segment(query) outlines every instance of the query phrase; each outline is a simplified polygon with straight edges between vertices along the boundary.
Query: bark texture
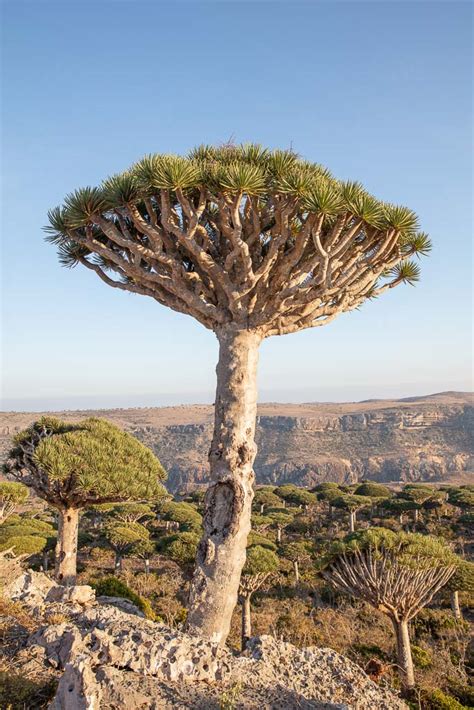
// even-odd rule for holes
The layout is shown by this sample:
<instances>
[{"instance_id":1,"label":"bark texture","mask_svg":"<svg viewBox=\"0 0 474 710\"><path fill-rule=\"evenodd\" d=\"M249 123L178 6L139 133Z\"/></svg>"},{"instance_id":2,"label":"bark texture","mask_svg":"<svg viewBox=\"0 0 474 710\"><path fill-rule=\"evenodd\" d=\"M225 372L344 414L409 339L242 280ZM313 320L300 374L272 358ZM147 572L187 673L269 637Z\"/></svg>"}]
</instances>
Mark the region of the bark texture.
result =
<instances>
[{"instance_id":1,"label":"bark texture","mask_svg":"<svg viewBox=\"0 0 474 710\"><path fill-rule=\"evenodd\" d=\"M242 597L242 622L241 643L242 651L245 650L247 644L251 636L251 595L250 593Z\"/></svg>"},{"instance_id":2,"label":"bark texture","mask_svg":"<svg viewBox=\"0 0 474 710\"><path fill-rule=\"evenodd\" d=\"M356 515L356 511L351 509L350 513L349 524L350 531L351 533L355 532Z\"/></svg>"},{"instance_id":3,"label":"bark texture","mask_svg":"<svg viewBox=\"0 0 474 710\"><path fill-rule=\"evenodd\" d=\"M451 607L454 615L457 620L462 620L462 614L460 605L459 600L459 594L458 590L451 591Z\"/></svg>"},{"instance_id":4,"label":"bark texture","mask_svg":"<svg viewBox=\"0 0 474 710\"><path fill-rule=\"evenodd\" d=\"M68 585L74 585L76 578L77 546L78 536L79 510L74 508L60 509L58 533L58 542L56 568L56 575L57 579L61 584Z\"/></svg>"},{"instance_id":5,"label":"bark texture","mask_svg":"<svg viewBox=\"0 0 474 710\"><path fill-rule=\"evenodd\" d=\"M404 691L408 692L413 688L415 684L413 663L409 636L408 623L406 620L398 620L392 617L392 622L395 630L397 645L397 662L399 667L402 684Z\"/></svg>"},{"instance_id":6,"label":"bark texture","mask_svg":"<svg viewBox=\"0 0 474 710\"><path fill-rule=\"evenodd\" d=\"M188 628L191 632L199 633L219 643L224 643L229 631L232 613L236 603L241 572L244 564L247 538L249 532L254 478L253 465L256 454L255 434L257 395L257 367L260 336L257 332L230 327L221 329L218 333L220 347L217 374L214 433L209 458L213 482L206 495L204 521L204 533L198 548L195 574L191 586L189 605Z\"/></svg>"}]
</instances>

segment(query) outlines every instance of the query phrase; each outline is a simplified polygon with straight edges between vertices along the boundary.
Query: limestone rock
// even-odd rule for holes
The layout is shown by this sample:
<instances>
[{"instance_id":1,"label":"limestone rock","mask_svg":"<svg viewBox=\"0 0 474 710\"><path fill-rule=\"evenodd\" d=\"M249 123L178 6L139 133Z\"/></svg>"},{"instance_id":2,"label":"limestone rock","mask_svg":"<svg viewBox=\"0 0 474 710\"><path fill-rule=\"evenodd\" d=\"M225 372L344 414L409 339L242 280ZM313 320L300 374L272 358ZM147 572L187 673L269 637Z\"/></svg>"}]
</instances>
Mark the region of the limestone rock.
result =
<instances>
[{"instance_id":1,"label":"limestone rock","mask_svg":"<svg viewBox=\"0 0 474 710\"><path fill-rule=\"evenodd\" d=\"M46 602L51 602L74 603L83 605L91 603L95 598L95 591L90 586L86 585L66 586L57 585L51 588L46 597Z\"/></svg>"},{"instance_id":2,"label":"limestone rock","mask_svg":"<svg viewBox=\"0 0 474 710\"><path fill-rule=\"evenodd\" d=\"M267 636L252 639L244 655L237 657L225 649L196 636L191 636L137 616L133 616L115 606L95 602L67 622L43 628L31 635L29 641L31 653L64 672L50 710L122 710L126 708L166 710L173 708L219 710L225 693L235 693L236 707L251 710L288 710L295 708L311 710L402 710L407 707L398 697L373 683L360 667L331 649L310 648L300 649Z\"/></svg>"},{"instance_id":3,"label":"limestone rock","mask_svg":"<svg viewBox=\"0 0 474 710\"><path fill-rule=\"evenodd\" d=\"M13 601L20 601L31 607L35 607L43 605L48 594L53 588L59 586L44 573L36 572L30 569L27 570L12 582L5 587L4 594Z\"/></svg>"}]
</instances>

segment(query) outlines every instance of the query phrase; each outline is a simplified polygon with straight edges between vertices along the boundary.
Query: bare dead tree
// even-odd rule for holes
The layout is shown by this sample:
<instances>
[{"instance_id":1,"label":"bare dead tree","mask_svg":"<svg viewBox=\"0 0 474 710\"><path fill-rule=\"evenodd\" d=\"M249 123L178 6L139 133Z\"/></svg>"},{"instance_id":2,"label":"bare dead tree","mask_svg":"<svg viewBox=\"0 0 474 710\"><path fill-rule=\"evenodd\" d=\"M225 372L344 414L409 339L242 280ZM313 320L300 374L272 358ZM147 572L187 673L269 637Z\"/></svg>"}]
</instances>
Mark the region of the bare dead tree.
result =
<instances>
[{"instance_id":1,"label":"bare dead tree","mask_svg":"<svg viewBox=\"0 0 474 710\"><path fill-rule=\"evenodd\" d=\"M219 342L214 434L209 455L212 482L207 495L203 534L190 596L188 628L223 643L228 633L245 556L253 492L257 390L256 378L259 345L264 338L328 324L338 316L402 283L413 283L419 278L419 267L408 257L429 252L431 243L425 234L418 232L417 217L411 210L378 201L356 183L341 183L320 166L303 161L291 151L268 151L256 145L237 146L227 145L220 148L201 146L187 157L150 155L127 171L106 180L100 187L77 190L49 214L49 240L57 244L62 265L86 267L112 288L147 296L176 311L190 315L216 334Z\"/></svg>"},{"instance_id":2,"label":"bare dead tree","mask_svg":"<svg viewBox=\"0 0 474 710\"><path fill-rule=\"evenodd\" d=\"M342 592L365 601L388 616L392 622L397 642L397 657L403 689L408 692L415 684L408 624L419 612L449 580L456 570L456 565L441 565L434 559L431 567L426 567L426 560L420 565L421 560L413 559L411 567L399 561L397 551L382 549L375 551L370 548L363 550L358 549L340 555L323 574L332 586Z\"/></svg>"}]
</instances>

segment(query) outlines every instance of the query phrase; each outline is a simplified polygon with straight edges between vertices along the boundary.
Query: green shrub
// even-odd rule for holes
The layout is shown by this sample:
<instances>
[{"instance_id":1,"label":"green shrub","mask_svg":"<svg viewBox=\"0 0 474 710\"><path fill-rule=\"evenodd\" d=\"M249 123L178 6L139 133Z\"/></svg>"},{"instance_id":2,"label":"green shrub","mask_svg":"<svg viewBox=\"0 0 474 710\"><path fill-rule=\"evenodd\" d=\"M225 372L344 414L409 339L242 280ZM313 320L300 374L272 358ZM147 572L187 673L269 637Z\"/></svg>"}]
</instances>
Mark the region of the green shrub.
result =
<instances>
[{"instance_id":1,"label":"green shrub","mask_svg":"<svg viewBox=\"0 0 474 710\"><path fill-rule=\"evenodd\" d=\"M456 682L451 682L448 686L449 693L453 696L462 704L470 708L474 708L474 686L470 685L463 685Z\"/></svg>"},{"instance_id":2,"label":"green shrub","mask_svg":"<svg viewBox=\"0 0 474 710\"><path fill-rule=\"evenodd\" d=\"M0 540L3 541L13 537L35 535L39 534L40 531L34 526L30 525L30 521L27 522L13 525L6 524L1 527L0 532Z\"/></svg>"},{"instance_id":3,"label":"green shrub","mask_svg":"<svg viewBox=\"0 0 474 710\"><path fill-rule=\"evenodd\" d=\"M263 535L253 531L251 531L248 536L247 545L248 548L252 546L258 545L264 547L273 551L277 551L277 546L274 542Z\"/></svg>"},{"instance_id":4,"label":"green shrub","mask_svg":"<svg viewBox=\"0 0 474 710\"><path fill-rule=\"evenodd\" d=\"M47 546L47 539L36 535L14 535L16 536L9 537L0 541L0 552L12 548L14 556L27 555L29 556L38 554Z\"/></svg>"},{"instance_id":5,"label":"green shrub","mask_svg":"<svg viewBox=\"0 0 474 710\"><path fill-rule=\"evenodd\" d=\"M158 546L159 553L164 555L178 563L186 564L190 564L194 562L196 556L197 548L199 541L199 535L191 532L184 532L166 536L160 539Z\"/></svg>"},{"instance_id":6,"label":"green shrub","mask_svg":"<svg viewBox=\"0 0 474 710\"><path fill-rule=\"evenodd\" d=\"M436 689L429 694L426 698L423 707L427 710L469 710L466 706L461 704L453 697L445 693L439 689Z\"/></svg>"},{"instance_id":7,"label":"green shrub","mask_svg":"<svg viewBox=\"0 0 474 710\"><path fill-rule=\"evenodd\" d=\"M426 669L432 667L432 658L430 653L426 650L416 645L411 646L413 661L414 665L418 668L422 669Z\"/></svg>"},{"instance_id":8,"label":"green shrub","mask_svg":"<svg viewBox=\"0 0 474 710\"><path fill-rule=\"evenodd\" d=\"M419 638L423 636L431 636L437 640L451 630L458 628L463 622L456 620L451 611L447 610L426 608L421 610L417 616L411 622L415 637Z\"/></svg>"},{"instance_id":9,"label":"green shrub","mask_svg":"<svg viewBox=\"0 0 474 710\"><path fill-rule=\"evenodd\" d=\"M118 597L126 599L130 601L142 611L146 618L153 620L157 619L153 611L150 602L134 592L121 580L114 576L107 576L91 583L91 585L96 591L97 596L103 596Z\"/></svg>"},{"instance_id":10,"label":"green shrub","mask_svg":"<svg viewBox=\"0 0 474 710\"><path fill-rule=\"evenodd\" d=\"M49 523L44 521L37 518L28 518L24 517L20 519L27 525L27 526L40 532L53 532L53 526ZM8 525L11 524L11 517L8 522Z\"/></svg>"}]
</instances>

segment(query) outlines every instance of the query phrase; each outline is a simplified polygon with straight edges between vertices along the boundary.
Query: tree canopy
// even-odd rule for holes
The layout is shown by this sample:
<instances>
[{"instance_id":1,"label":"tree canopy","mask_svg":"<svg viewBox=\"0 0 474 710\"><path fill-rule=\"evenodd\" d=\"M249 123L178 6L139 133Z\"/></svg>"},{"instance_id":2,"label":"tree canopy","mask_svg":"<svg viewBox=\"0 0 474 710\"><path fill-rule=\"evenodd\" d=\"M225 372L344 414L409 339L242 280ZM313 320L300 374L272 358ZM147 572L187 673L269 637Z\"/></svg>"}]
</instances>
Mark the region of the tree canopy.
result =
<instances>
[{"instance_id":1,"label":"tree canopy","mask_svg":"<svg viewBox=\"0 0 474 710\"><path fill-rule=\"evenodd\" d=\"M204 145L194 149L185 157L163 154L148 155L122 173L110 176L100 186L77 189L66 197L63 204L49 211L48 240L58 246L60 263L70 268L79 264L96 273L108 286L145 295L179 312L189 314L214 331L224 323L245 323L247 328L259 330L263 337L291 332L328 323L340 313L358 308L364 301L402 283L414 284L419 278L420 268L410 257L429 254L432 245L427 235L419 229L418 217L411 209L385 202L368 193L360 183L339 181L324 166L306 161L291 150L270 150L254 144L215 147Z\"/></svg>"},{"instance_id":2,"label":"tree canopy","mask_svg":"<svg viewBox=\"0 0 474 710\"><path fill-rule=\"evenodd\" d=\"M164 489L161 482L166 476L164 469L151 451L132 436L107 421L92 417L77 423L66 422L50 417L43 417L30 427L16 435L5 469L19 481L34 489L38 495L57 507L69 506L79 508L110 501L124 501L136 499L151 499L162 496Z\"/></svg>"},{"instance_id":3,"label":"tree canopy","mask_svg":"<svg viewBox=\"0 0 474 710\"><path fill-rule=\"evenodd\" d=\"M21 483L15 482L0 481L0 523L4 522L8 517L12 515L18 506L24 504L28 498L28 488Z\"/></svg>"}]
</instances>

